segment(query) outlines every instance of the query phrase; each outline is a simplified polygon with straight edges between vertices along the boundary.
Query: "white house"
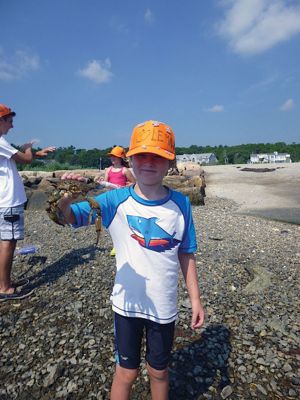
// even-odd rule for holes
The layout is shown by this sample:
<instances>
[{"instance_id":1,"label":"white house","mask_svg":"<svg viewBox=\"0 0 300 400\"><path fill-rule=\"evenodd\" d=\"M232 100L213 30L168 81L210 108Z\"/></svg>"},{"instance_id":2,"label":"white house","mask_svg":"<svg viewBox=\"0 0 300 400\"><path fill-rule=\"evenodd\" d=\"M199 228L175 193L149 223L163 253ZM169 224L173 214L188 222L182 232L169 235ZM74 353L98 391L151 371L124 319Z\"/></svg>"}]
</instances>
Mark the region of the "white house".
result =
<instances>
[{"instance_id":1,"label":"white house","mask_svg":"<svg viewBox=\"0 0 300 400\"><path fill-rule=\"evenodd\" d=\"M291 163L292 161L290 157L290 155L291 154L274 152L274 153L255 154L251 154L250 157L250 163Z\"/></svg>"},{"instance_id":2,"label":"white house","mask_svg":"<svg viewBox=\"0 0 300 400\"><path fill-rule=\"evenodd\" d=\"M203 164L214 164L218 162L218 161L214 153L204 153L200 154L189 154L177 155L176 157L176 161L180 163L191 162L197 163L202 165Z\"/></svg>"}]
</instances>

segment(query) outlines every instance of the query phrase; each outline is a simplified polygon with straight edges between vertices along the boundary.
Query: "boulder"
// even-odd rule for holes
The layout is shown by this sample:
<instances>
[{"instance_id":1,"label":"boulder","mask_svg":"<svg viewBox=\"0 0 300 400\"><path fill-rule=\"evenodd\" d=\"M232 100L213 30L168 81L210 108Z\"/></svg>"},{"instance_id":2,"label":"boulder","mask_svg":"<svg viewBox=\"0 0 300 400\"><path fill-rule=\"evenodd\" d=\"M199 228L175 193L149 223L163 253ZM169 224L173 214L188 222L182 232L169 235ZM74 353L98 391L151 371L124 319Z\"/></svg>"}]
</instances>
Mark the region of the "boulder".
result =
<instances>
[{"instance_id":1,"label":"boulder","mask_svg":"<svg viewBox=\"0 0 300 400\"><path fill-rule=\"evenodd\" d=\"M188 187L184 188L176 189L179 191L183 194L189 197L189 199L192 205L197 205L197 206L201 205L201 206L205 205L204 198L203 194L201 192L201 188L197 187Z\"/></svg>"},{"instance_id":2,"label":"boulder","mask_svg":"<svg viewBox=\"0 0 300 400\"><path fill-rule=\"evenodd\" d=\"M29 210L45 210L47 202L48 196L45 192L38 189L34 190L33 189L28 197L28 200L26 205L26 209Z\"/></svg>"},{"instance_id":3,"label":"boulder","mask_svg":"<svg viewBox=\"0 0 300 400\"><path fill-rule=\"evenodd\" d=\"M52 180L56 178L43 178L40 183L39 186L39 190L43 191L48 194L49 193L50 193L54 190L54 186L55 187L51 181Z\"/></svg>"},{"instance_id":4,"label":"boulder","mask_svg":"<svg viewBox=\"0 0 300 400\"><path fill-rule=\"evenodd\" d=\"M206 186L204 177L202 177L198 175L187 177L189 176L181 176L176 175L172 176L166 176L164 179L163 183L167 186L174 189L178 189L182 187L201 187L205 188L205 186Z\"/></svg>"},{"instance_id":5,"label":"boulder","mask_svg":"<svg viewBox=\"0 0 300 400\"><path fill-rule=\"evenodd\" d=\"M188 177L186 176L173 176L166 176L164 179L163 184L175 190L179 191L185 195L189 197L192 205L204 205L205 189L206 184L204 178L198 175Z\"/></svg>"},{"instance_id":6,"label":"boulder","mask_svg":"<svg viewBox=\"0 0 300 400\"><path fill-rule=\"evenodd\" d=\"M24 186L27 187L32 188L30 187L36 188L40 183L42 179L42 177L38 176L32 177L34 176L28 177L27 175L23 175L22 179L23 181Z\"/></svg>"},{"instance_id":7,"label":"boulder","mask_svg":"<svg viewBox=\"0 0 300 400\"><path fill-rule=\"evenodd\" d=\"M200 176L204 174L204 172L200 165L198 163L190 162L181 163L183 162L179 163L177 163L177 167L179 171L180 175L187 176L192 176L196 175Z\"/></svg>"}]
</instances>

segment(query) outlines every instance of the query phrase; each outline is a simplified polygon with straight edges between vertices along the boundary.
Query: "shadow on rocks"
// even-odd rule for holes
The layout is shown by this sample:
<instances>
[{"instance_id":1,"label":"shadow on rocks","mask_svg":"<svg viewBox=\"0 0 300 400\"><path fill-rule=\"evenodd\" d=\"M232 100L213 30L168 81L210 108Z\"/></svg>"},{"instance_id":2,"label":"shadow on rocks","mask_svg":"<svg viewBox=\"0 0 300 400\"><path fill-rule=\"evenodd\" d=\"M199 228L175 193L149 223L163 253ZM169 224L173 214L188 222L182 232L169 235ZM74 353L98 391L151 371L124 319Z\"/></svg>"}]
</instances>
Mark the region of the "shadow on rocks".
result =
<instances>
[{"instance_id":1,"label":"shadow on rocks","mask_svg":"<svg viewBox=\"0 0 300 400\"><path fill-rule=\"evenodd\" d=\"M210 386L218 387L220 390L224 387L230 384L228 369L228 361L231 350L230 337L230 332L228 328L222 325L209 325L202 333L201 338L193 343L174 352L171 358L170 364L170 389L169 400L185 400L187 399L194 400L198 399L200 395L206 392Z\"/></svg>"},{"instance_id":2,"label":"shadow on rocks","mask_svg":"<svg viewBox=\"0 0 300 400\"><path fill-rule=\"evenodd\" d=\"M70 252L66 254L61 258L55 262L47 266L43 269L30 277L31 285L32 288L36 288L41 286L45 284L53 283L66 274L70 271L79 266L87 263L88 261L95 260L96 252L104 250L98 247L92 245L87 247L79 249L75 249Z\"/></svg>"}]
</instances>

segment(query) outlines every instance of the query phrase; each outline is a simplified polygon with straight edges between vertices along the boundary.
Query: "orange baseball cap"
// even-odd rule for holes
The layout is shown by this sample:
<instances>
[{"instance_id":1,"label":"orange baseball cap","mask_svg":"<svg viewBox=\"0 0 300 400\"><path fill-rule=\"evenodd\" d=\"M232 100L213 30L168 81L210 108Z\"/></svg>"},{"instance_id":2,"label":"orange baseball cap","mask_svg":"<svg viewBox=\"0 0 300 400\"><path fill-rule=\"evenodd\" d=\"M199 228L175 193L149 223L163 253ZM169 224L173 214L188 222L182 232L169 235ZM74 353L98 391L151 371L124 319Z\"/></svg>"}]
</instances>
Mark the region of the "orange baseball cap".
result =
<instances>
[{"instance_id":1,"label":"orange baseball cap","mask_svg":"<svg viewBox=\"0 0 300 400\"><path fill-rule=\"evenodd\" d=\"M120 146L116 146L110 151L112 152L108 153L109 156L113 156L121 158L125 158L126 157L124 148Z\"/></svg>"},{"instance_id":2,"label":"orange baseball cap","mask_svg":"<svg viewBox=\"0 0 300 400\"><path fill-rule=\"evenodd\" d=\"M129 150L126 155L129 157L130 156L141 153L151 153L156 154L160 156L169 160L175 160L175 141L174 134L172 128L164 123L150 120L140 124L134 127L131 138Z\"/></svg>"},{"instance_id":3,"label":"orange baseball cap","mask_svg":"<svg viewBox=\"0 0 300 400\"><path fill-rule=\"evenodd\" d=\"M10 109L10 108L3 104L0 104L0 118L5 116L10 115L15 116L16 114L15 112Z\"/></svg>"}]
</instances>

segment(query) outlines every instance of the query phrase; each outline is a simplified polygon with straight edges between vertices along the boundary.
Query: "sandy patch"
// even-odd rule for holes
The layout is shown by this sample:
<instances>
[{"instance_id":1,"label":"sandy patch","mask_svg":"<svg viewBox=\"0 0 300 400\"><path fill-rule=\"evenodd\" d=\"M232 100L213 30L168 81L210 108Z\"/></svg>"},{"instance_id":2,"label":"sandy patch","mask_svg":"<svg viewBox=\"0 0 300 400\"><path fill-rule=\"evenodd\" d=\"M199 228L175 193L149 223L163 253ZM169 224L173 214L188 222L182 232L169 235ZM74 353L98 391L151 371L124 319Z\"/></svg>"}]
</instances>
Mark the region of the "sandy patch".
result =
<instances>
[{"instance_id":1,"label":"sandy patch","mask_svg":"<svg viewBox=\"0 0 300 400\"><path fill-rule=\"evenodd\" d=\"M299 221L294 221L294 215L297 215L296 220L300 217L300 163L292 163L290 164L241 165L207 166L203 167L205 174L207 186L206 193L208 197L214 197L225 198L233 200L240 206L240 211L276 219L277 213L280 220L285 220L292 222L300 223ZM243 168L276 168L276 170L271 172L256 172L242 171ZM291 216L286 218L287 213Z\"/></svg>"}]
</instances>

